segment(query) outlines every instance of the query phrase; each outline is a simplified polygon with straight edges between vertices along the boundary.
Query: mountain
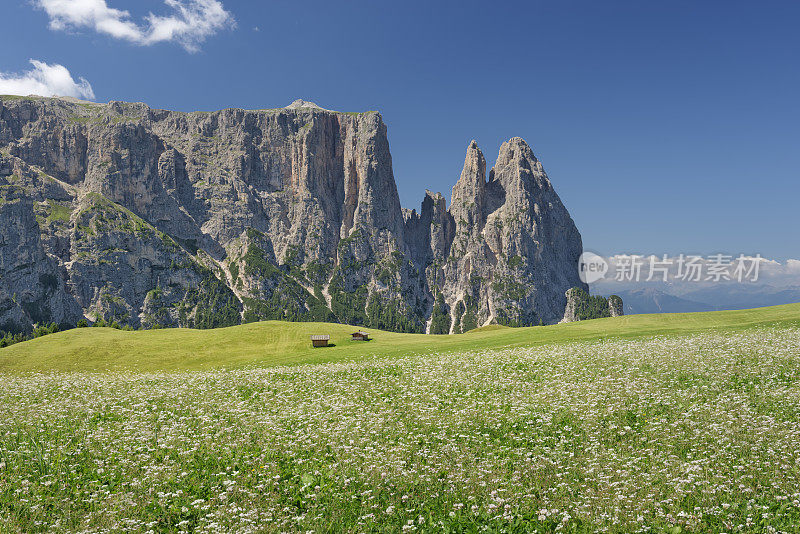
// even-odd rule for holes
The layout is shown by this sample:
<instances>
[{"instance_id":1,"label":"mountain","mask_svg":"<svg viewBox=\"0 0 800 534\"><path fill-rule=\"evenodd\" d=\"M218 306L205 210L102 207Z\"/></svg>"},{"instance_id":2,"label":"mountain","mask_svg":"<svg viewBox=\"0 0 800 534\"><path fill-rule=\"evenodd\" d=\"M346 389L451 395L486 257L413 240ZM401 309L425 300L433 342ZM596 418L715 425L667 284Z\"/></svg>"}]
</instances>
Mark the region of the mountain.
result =
<instances>
[{"instance_id":1,"label":"mountain","mask_svg":"<svg viewBox=\"0 0 800 534\"><path fill-rule=\"evenodd\" d=\"M581 236L529 146L519 137L504 143L487 179L485 158L474 141L468 147L463 172L454 187L450 209L441 194L426 193L420 212L400 208L385 124L378 112L340 113L299 100L285 108L186 113L154 109L140 103L97 104L70 99L0 96L0 330L28 330L36 323L55 322L71 326L81 319L139 327L177 326L205 328L263 319L336 321L398 331L445 333L457 332L493 322L520 325L558 322L564 316L566 289L588 287L578 278L577 261L582 249Z\"/></svg>"},{"instance_id":2,"label":"mountain","mask_svg":"<svg viewBox=\"0 0 800 534\"><path fill-rule=\"evenodd\" d=\"M625 314L671 313L694 312L714 311L718 308L708 304L674 296L656 289L646 288L624 290L616 292L623 299Z\"/></svg>"},{"instance_id":3,"label":"mountain","mask_svg":"<svg viewBox=\"0 0 800 534\"><path fill-rule=\"evenodd\" d=\"M618 284L592 284L592 291L603 293L614 293L623 298L625 314L658 313L677 313L748 309L800 302L800 287L778 287L765 283L745 283L725 282L721 283L699 285L690 283L669 285L656 283L656 287L631 286L627 288Z\"/></svg>"},{"instance_id":4,"label":"mountain","mask_svg":"<svg viewBox=\"0 0 800 534\"><path fill-rule=\"evenodd\" d=\"M767 284L746 284L724 283L712 286L686 290L682 293L680 297L702 302L712 303L717 310L734 309L745 309L778 305L800 302L800 287L777 287Z\"/></svg>"}]
</instances>

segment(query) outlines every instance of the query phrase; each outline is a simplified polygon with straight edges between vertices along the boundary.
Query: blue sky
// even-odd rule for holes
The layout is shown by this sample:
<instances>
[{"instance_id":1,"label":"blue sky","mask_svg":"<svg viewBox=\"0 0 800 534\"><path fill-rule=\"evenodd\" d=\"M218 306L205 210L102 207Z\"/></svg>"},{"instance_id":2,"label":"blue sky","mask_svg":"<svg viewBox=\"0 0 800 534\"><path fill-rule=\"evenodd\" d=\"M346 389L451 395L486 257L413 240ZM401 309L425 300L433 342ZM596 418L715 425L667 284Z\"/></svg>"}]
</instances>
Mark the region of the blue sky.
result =
<instances>
[{"instance_id":1,"label":"blue sky","mask_svg":"<svg viewBox=\"0 0 800 534\"><path fill-rule=\"evenodd\" d=\"M780 260L800 257L797 202L800 195L800 61L799 2L443 2L219 1L231 18L199 36L147 34L147 13L168 17L175 11L158 0L67 0L82 8L101 5L130 12L124 38L113 37L77 23L50 28L53 0L7 0L0 70L7 77L30 70L29 59L65 66L77 82L81 76L90 83L97 101L143 101L154 107L184 110L281 107L300 97L340 111L380 110L387 124L402 205L418 208L425 188L449 193L459 175L468 141L476 138L491 166L503 141L516 135L525 138L537 154L583 235L585 248L602 254L757 253ZM191 1L214 5L216 0L180 0L191 7Z\"/></svg>"}]
</instances>

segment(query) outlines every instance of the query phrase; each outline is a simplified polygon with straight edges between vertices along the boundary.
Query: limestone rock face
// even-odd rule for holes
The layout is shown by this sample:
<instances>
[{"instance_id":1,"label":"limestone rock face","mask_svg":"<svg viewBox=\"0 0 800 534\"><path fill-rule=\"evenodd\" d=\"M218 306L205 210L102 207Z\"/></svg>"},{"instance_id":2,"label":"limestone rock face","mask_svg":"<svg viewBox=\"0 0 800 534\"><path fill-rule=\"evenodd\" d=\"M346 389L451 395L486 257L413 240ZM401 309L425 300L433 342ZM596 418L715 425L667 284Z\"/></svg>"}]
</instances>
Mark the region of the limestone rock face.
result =
<instances>
[{"instance_id":1,"label":"limestone rock face","mask_svg":"<svg viewBox=\"0 0 800 534\"><path fill-rule=\"evenodd\" d=\"M50 322L51 318L77 313L80 309L73 298L65 292L65 276L56 259L47 254L47 241L40 235L35 203L26 194L25 189L14 184L0 188L0 286L0 329L9 330L28 327L34 322Z\"/></svg>"},{"instance_id":2,"label":"limestone rock face","mask_svg":"<svg viewBox=\"0 0 800 534\"><path fill-rule=\"evenodd\" d=\"M588 289L580 280L576 266L583 247L580 234L552 186L540 163L523 139L513 138L501 146L497 161L486 181L486 160L474 141L469 145L461 177L453 189L451 211L455 224L455 234L450 254L443 267L443 290L447 303L453 311L454 331L459 331L459 314L475 316L479 325L494 322L513 325L551 324L563 318L566 302L564 292L573 286Z\"/></svg>"},{"instance_id":3,"label":"limestone rock face","mask_svg":"<svg viewBox=\"0 0 800 534\"><path fill-rule=\"evenodd\" d=\"M474 141L469 145L463 171L454 188L449 210L442 194L427 192L419 213L400 208L385 125L378 112L338 113L301 100L281 109L182 113L152 109L143 104L116 102L97 104L54 98L0 97L0 330L30 329L33 324L52 321L72 325L82 318L142 326L219 326L248 320L279 319L337 321L395 330L425 332L438 294L452 317L452 332L494 322L523 325L555 322L564 315L566 289L578 285L577 262L582 247L579 233L530 148L518 137L504 144L487 180L485 158Z\"/></svg>"},{"instance_id":4,"label":"limestone rock face","mask_svg":"<svg viewBox=\"0 0 800 534\"><path fill-rule=\"evenodd\" d=\"M611 295L608 299L608 304L609 312L611 317L618 317L624 315L623 301L620 296L615 295Z\"/></svg>"},{"instance_id":5,"label":"limestone rock face","mask_svg":"<svg viewBox=\"0 0 800 534\"><path fill-rule=\"evenodd\" d=\"M561 322L572 322L579 321L579 308L586 298L579 288L571 288L565 292L566 302L564 314Z\"/></svg>"}]
</instances>

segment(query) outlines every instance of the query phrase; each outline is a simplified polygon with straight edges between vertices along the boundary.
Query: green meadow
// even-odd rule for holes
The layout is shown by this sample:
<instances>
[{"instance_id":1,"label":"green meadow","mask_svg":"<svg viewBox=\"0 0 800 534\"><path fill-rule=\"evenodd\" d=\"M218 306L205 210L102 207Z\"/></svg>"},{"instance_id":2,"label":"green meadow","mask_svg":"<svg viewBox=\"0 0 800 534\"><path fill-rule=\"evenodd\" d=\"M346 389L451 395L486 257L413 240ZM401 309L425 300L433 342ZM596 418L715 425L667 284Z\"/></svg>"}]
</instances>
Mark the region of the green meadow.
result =
<instances>
[{"instance_id":1,"label":"green meadow","mask_svg":"<svg viewBox=\"0 0 800 534\"><path fill-rule=\"evenodd\" d=\"M46 336L0 349L0 372L127 371L172 371L320 363L380 356L392 357L402 355L529 346L611 338L627 338L660 334L685 334L710 330L736 330L760 324L800 324L800 303L750 310L677 314L637 315L539 327L509 328L498 326L483 327L464 334L439 336L371 331L372 340L368 342L352 342L349 335L360 328L341 324L267 321L211 330L176 329L125 331L108 328L91 328L75 329ZM330 334L332 347L313 349L310 342L310 334Z\"/></svg>"},{"instance_id":2,"label":"green meadow","mask_svg":"<svg viewBox=\"0 0 800 534\"><path fill-rule=\"evenodd\" d=\"M352 327L328 324L264 322L216 330L123 331L103 328L83 328L52 334L0 350L0 532L281 533L285 532L568 533L798 532L800 521L800 304L752 310L697 314L635 316L521 329L490 327L451 337L372 332L373 342L350 342ZM311 349L309 335L330 333L334 347Z\"/></svg>"}]
</instances>

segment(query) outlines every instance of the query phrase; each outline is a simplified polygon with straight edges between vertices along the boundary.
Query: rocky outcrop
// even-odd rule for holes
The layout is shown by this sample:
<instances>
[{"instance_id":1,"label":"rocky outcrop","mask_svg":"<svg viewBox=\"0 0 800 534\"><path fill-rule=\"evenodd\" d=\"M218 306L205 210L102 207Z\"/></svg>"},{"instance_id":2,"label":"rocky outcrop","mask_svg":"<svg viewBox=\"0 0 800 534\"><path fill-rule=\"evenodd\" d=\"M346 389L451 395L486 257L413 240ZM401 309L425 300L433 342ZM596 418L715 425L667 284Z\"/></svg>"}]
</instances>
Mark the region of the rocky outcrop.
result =
<instances>
[{"instance_id":1,"label":"rocky outcrop","mask_svg":"<svg viewBox=\"0 0 800 534\"><path fill-rule=\"evenodd\" d=\"M608 317L616 317L624 315L623 308L623 301L618 295L612 295L608 298L601 296L592 296L581 288L577 287L573 287L565 293L567 303L565 308L564 315L561 322L571 322Z\"/></svg>"},{"instance_id":2,"label":"rocky outcrop","mask_svg":"<svg viewBox=\"0 0 800 534\"><path fill-rule=\"evenodd\" d=\"M0 330L30 329L34 323L54 321L72 326L81 318L141 326L215 326L262 319L338 321L402 331L427 331L436 312L436 330L463 331L492 322L523 325L557 322L564 314L566 288L582 286L576 268L582 247L579 233L531 149L517 137L502 145L496 164L486 176L486 160L474 140L468 147L463 172L453 189L450 209L441 193L426 192L420 211L400 209L386 129L379 112L338 113L301 100L281 109L183 113L152 109L145 105L117 102L98 104L46 98L0 97Z\"/></svg>"},{"instance_id":3,"label":"rocky outcrop","mask_svg":"<svg viewBox=\"0 0 800 534\"><path fill-rule=\"evenodd\" d=\"M609 313L610 317L618 317L624 315L624 311L622 298L616 295L612 295L607 298Z\"/></svg>"},{"instance_id":4,"label":"rocky outcrop","mask_svg":"<svg viewBox=\"0 0 800 534\"><path fill-rule=\"evenodd\" d=\"M566 303L564 315L561 321L565 323L570 322L575 322L580 320L578 311L580 307L586 300L588 293L583 292L580 288L574 287L576 288L571 288L565 293Z\"/></svg>"},{"instance_id":5,"label":"rocky outcrop","mask_svg":"<svg viewBox=\"0 0 800 534\"><path fill-rule=\"evenodd\" d=\"M563 291L574 286L587 288L581 281L575 266L582 251L582 242L579 232L552 186L540 163L523 139L513 138L501 146L499 155L486 180L486 160L474 141L469 145L461 177L453 188L450 211L455 225L455 232L449 255L442 266L442 291L454 312L454 331L460 331L458 317L460 310L477 317L478 325L493 322L518 326L554 323L563 317L566 302Z\"/></svg>"}]
</instances>

